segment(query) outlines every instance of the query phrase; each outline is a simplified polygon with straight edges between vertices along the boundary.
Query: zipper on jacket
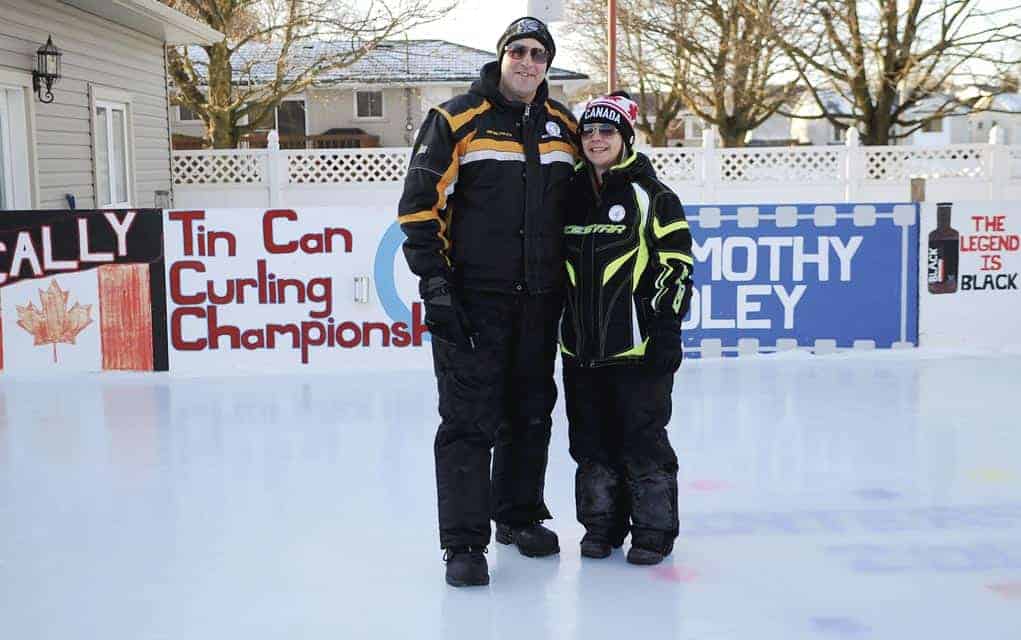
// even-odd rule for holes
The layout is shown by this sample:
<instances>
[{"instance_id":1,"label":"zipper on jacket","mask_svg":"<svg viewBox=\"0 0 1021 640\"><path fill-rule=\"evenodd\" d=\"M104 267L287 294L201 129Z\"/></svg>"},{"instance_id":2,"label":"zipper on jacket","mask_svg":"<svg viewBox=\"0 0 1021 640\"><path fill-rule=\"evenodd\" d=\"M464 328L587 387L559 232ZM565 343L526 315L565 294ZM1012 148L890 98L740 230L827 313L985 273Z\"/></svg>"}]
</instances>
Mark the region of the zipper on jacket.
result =
<instances>
[{"instance_id":1,"label":"zipper on jacket","mask_svg":"<svg viewBox=\"0 0 1021 640\"><path fill-rule=\"evenodd\" d=\"M527 226L527 222L529 215L528 206L529 202L527 180L528 156L526 136L528 135L528 119L530 112L530 103L526 103L524 108L523 115L520 126L521 134L521 143L524 154L524 164L522 172L522 184L523 204L521 225L522 233L521 242L522 240L522 276L526 286L529 280L528 263L529 261L527 235L525 231Z\"/></svg>"}]
</instances>

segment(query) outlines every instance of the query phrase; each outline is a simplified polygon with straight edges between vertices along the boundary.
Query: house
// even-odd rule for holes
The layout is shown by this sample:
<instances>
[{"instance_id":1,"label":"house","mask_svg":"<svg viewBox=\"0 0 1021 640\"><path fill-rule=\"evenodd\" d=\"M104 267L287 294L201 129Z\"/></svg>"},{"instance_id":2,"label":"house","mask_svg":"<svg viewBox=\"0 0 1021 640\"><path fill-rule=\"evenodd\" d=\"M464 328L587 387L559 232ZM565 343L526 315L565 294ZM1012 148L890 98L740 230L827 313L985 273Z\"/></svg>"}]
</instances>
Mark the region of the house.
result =
<instances>
[{"instance_id":1,"label":"house","mask_svg":"<svg viewBox=\"0 0 1021 640\"><path fill-rule=\"evenodd\" d=\"M154 0L0 0L0 209L50 209L154 206L156 191L171 191L170 148L168 129L168 99L164 59L165 45L203 43L222 39L222 34ZM40 95L48 99L44 86L39 94L32 88L38 50L50 39L60 53L60 76L51 87L52 102L42 102Z\"/></svg>"},{"instance_id":2,"label":"house","mask_svg":"<svg viewBox=\"0 0 1021 640\"><path fill-rule=\"evenodd\" d=\"M791 119L791 137L803 144L819 145L844 144L847 130L853 121L850 117L852 105L846 97L834 90L820 90L819 94L829 113L836 115L841 124L835 124L826 118L820 118L821 111L811 91L806 91L796 105L792 113L795 117ZM962 105L945 106L955 100L951 95L935 94L919 100L906 115L912 118L924 118L941 110L948 113L942 117L929 120L918 130L903 138L896 140L895 145L935 146L967 143L972 141L967 115L969 110Z\"/></svg>"},{"instance_id":3,"label":"house","mask_svg":"<svg viewBox=\"0 0 1021 640\"><path fill-rule=\"evenodd\" d=\"M975 109L968 118L972 137L975 142L988 142L991 128L998 125L1001 129L1004 143L1011 145L1021 145L1021 93L1005 93L994 95L986 95L978 99L975 103Z\"/></svg>"},{"instance_id":4,"label":"house","mask_svg":"<svg viewBox=\"0 0 1021 640\"><path fill-rule=\"evenodd\" d=\"M468 90L483 65L495 59L495 53L440 40L385 41L350 66L325 73L306 91L286 98L264 128L277 130L283 146L334 146L328 132L343 132L347 137L360 130L365 146L409 146L428 109ZM253 43L245 46L232 59L236 83L242 75L246 82L269 82L274 76L280 48L272 44ZM172 129L176 141L195 144L204 134L204 123L184 106L172 109ZM566 103L568 93L588 79L584 74L553 66L548 75L551 97ZM313 42L303 45L294 56L320 57L332 47L344 47L342 43ZM191 47L188 55L194 60L204 60L204 51L198 47ZM301 58L290 61L292 67L301 68Z\"/></svg>"}]
</instances>

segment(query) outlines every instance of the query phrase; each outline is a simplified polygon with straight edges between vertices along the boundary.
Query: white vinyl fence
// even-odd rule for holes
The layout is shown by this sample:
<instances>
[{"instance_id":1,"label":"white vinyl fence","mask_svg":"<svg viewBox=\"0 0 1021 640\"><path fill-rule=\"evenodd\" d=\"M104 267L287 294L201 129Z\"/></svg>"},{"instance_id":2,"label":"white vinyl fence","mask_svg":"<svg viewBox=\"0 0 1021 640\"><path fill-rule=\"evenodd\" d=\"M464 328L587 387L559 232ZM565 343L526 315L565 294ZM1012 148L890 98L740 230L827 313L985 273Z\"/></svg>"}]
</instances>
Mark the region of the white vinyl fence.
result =
<instances>
[{"instance_id":1,"label":"white vinyl fence","mask_svg":"<svg viewBox=\"0 0 1021 640\"><path fill-rule=\"evenodd\" d=\"M911 178L925 178L927 200L1021 200L1021 147L992 143L933 147L898 146L862 147L853 132L844 146L716 148L712 134L705 137L702 148L644 148L662 179L678 193L684 203L702 203L885 202L909 200ZM381 187L399 194L411 149L407 148L312 150L280 150L271 137L269 149L177 151L173 154L175 208L254 207L287 207L344 203L367 191L378 192Z\"/></svg>"}]
</instances>

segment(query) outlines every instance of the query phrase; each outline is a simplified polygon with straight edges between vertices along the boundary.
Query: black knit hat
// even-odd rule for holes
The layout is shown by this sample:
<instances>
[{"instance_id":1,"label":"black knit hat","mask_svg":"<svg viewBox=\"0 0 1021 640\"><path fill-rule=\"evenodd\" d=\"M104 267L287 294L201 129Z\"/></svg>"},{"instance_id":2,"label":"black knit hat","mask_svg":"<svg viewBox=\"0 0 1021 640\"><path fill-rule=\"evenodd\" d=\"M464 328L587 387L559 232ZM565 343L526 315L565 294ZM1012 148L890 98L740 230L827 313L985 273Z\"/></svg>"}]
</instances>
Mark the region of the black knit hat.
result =
<instances>
[{"instance_id":1,"label":"black knit hat","mask_svg":"<svg viewBox=\"0 0 1021 640\"><path fill-rule=\"evenodd\" d=\"M497 48L498 62L502 63L505 47L516 39L533 38L541 42L548 52L547 69L551 67L556 50L554 40L545 23L535 17L523 17L512 22L501 36L498 42Z\"/></svg>"}]
</instances>

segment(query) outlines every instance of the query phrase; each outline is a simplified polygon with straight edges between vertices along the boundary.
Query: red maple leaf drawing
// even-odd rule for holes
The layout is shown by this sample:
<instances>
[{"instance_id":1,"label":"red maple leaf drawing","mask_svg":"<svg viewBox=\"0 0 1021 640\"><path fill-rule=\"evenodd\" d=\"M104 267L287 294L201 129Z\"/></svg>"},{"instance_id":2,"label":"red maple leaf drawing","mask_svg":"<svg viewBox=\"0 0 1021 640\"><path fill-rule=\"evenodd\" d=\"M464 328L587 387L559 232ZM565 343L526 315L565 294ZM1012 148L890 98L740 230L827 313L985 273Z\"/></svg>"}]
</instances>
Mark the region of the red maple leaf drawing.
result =
<instances>
[{"instance_id":1,"label":"red maple leaf drawing","mask_svg":"<svg viewBox=\"0 0 1021 640\"><path fill-rule=\"evenodd\" d=\"M53 344L53 362L57 363L57 352L56 345L60 343L75 344L77 335L93 322L90 316L91 305L80 305L77 301L71 309L66 308L69 293L61 289L56 280L52 280L47 291L38 290L42 309L37 309L32 302L25 306L16 306L19 326L34 336L34 345Z\"/></svg>"}]
</instances>

